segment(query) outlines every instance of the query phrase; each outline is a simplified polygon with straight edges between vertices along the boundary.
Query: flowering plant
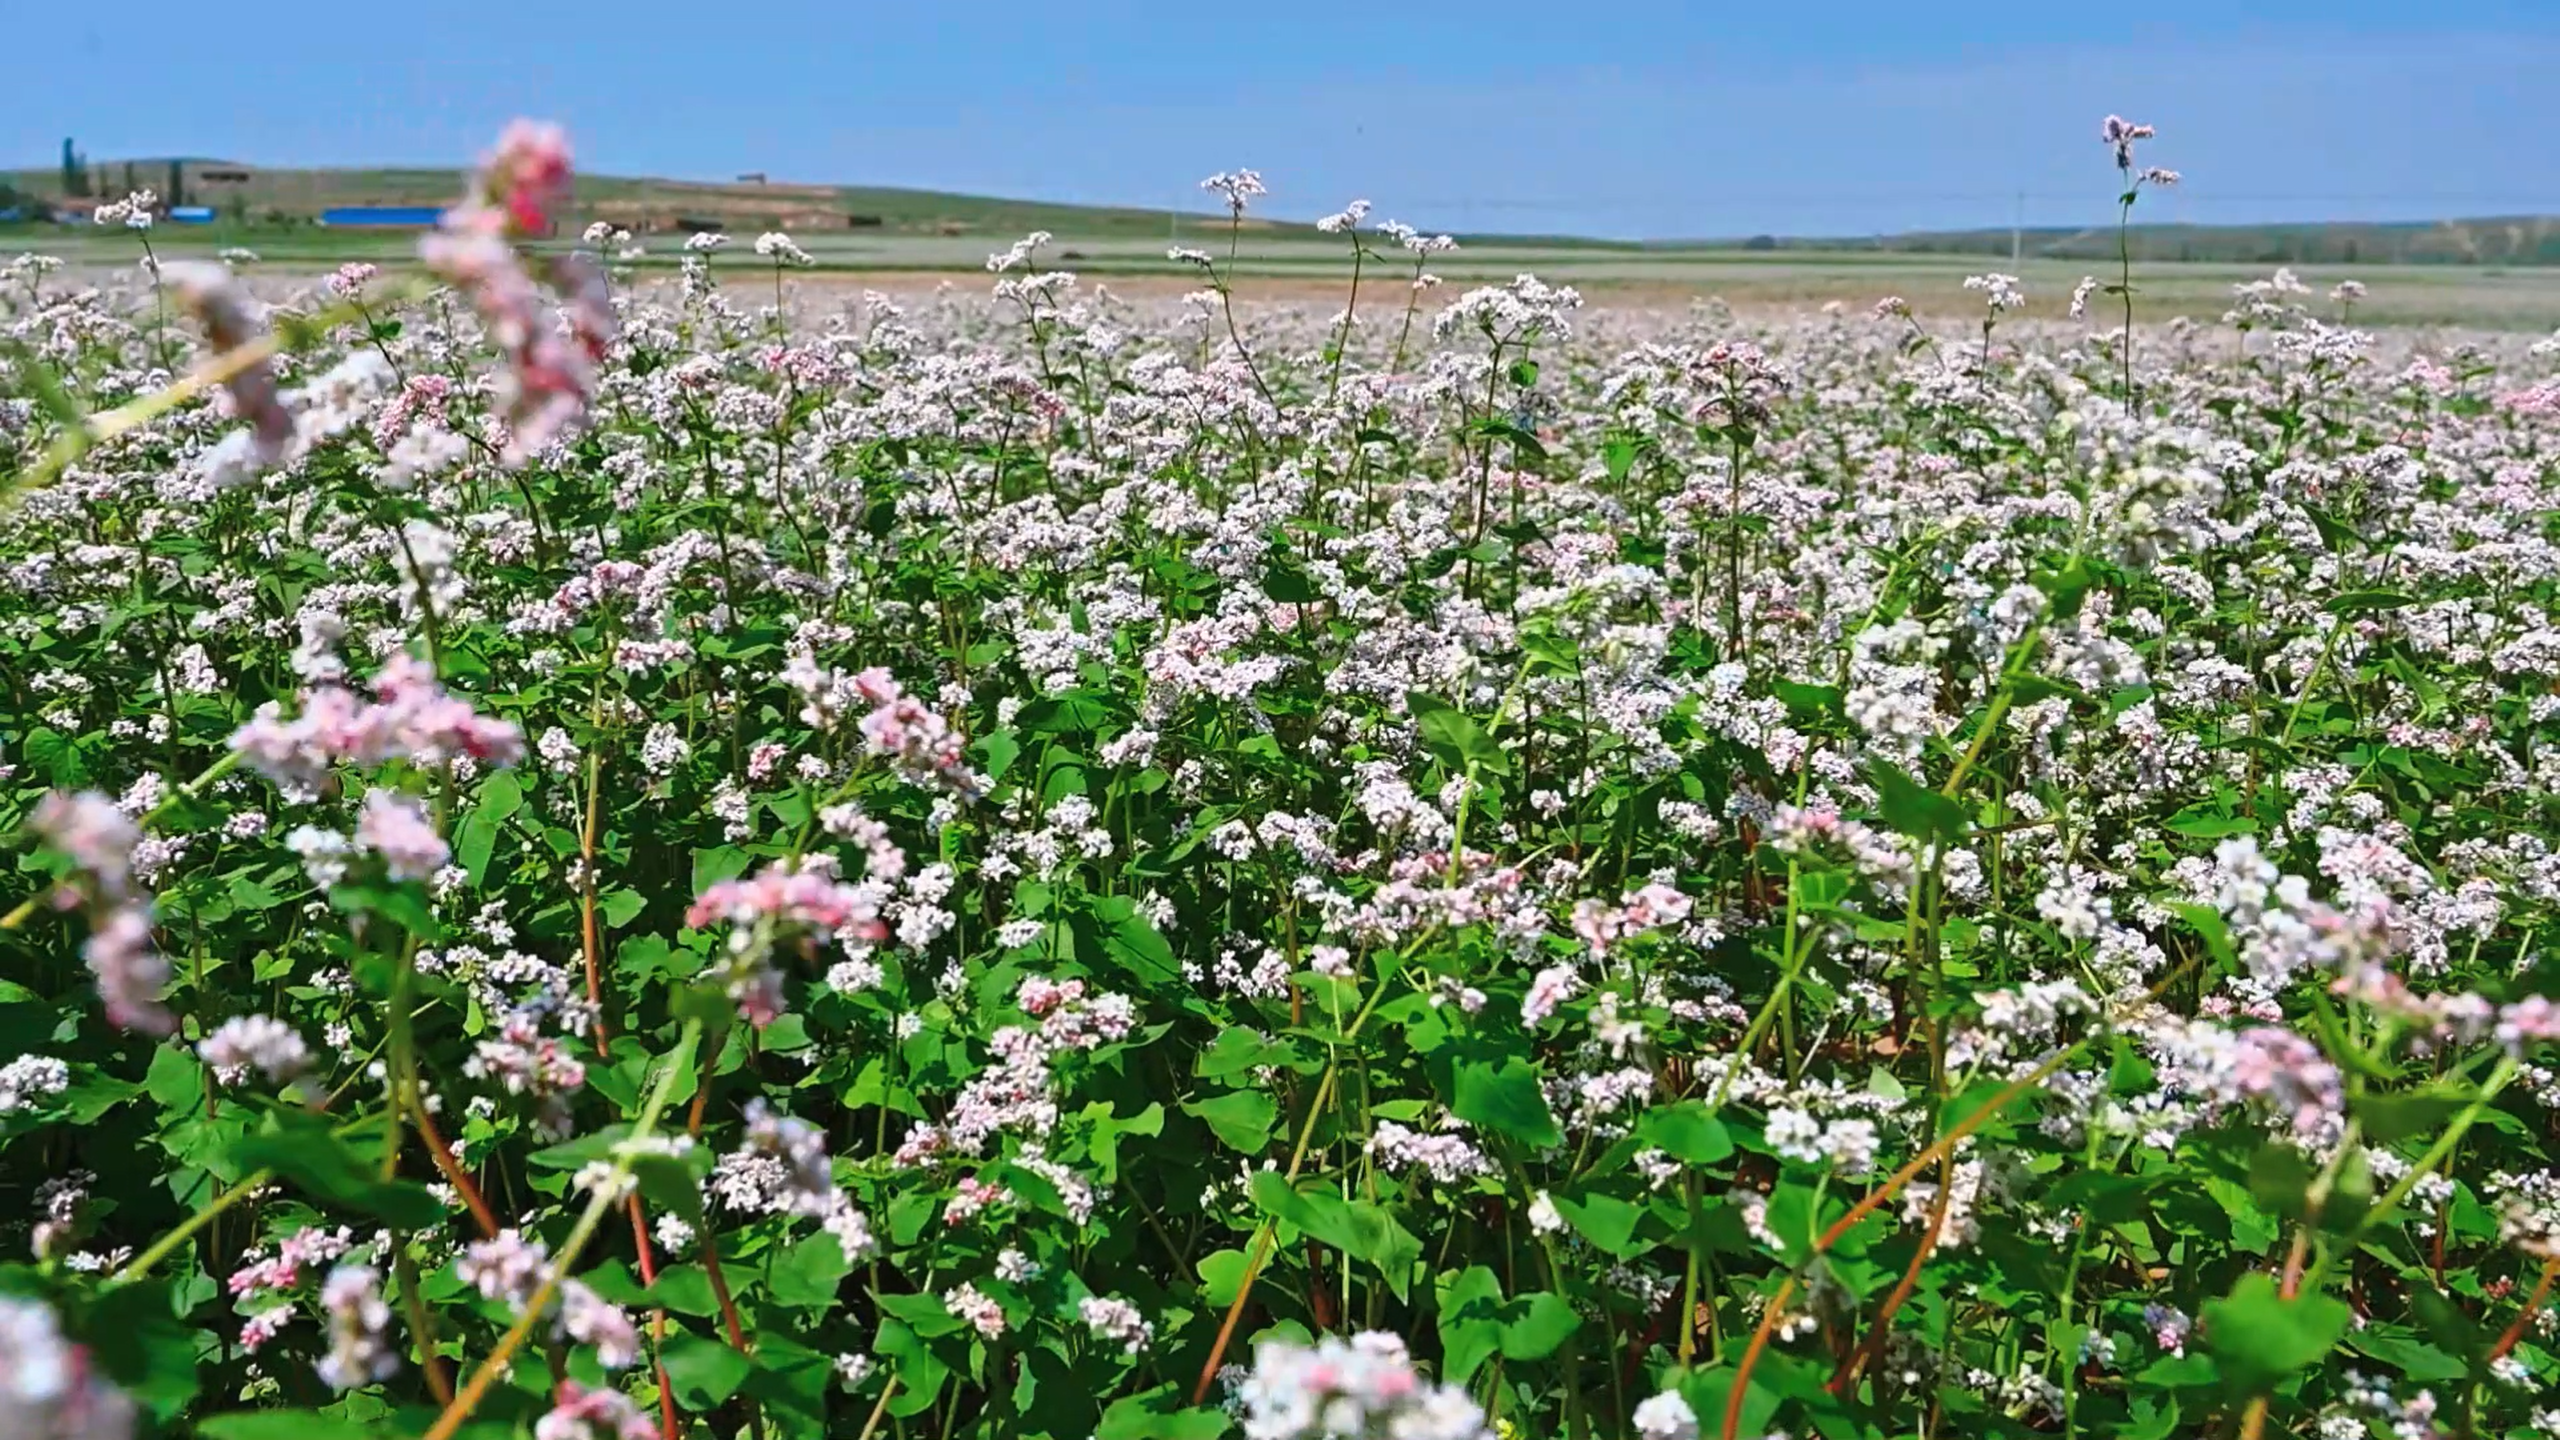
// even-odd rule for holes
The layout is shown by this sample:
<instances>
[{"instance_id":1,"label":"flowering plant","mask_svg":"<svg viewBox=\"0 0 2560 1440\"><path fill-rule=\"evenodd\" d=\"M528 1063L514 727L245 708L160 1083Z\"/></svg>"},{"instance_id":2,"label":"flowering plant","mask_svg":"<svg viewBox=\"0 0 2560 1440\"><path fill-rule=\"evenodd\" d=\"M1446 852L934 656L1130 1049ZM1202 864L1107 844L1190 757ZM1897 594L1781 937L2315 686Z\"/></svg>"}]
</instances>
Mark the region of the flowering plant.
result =
<instances>
[{"instance_id":1,"label":"flowering plant","mask_svg":"<svg viewBox=\"0 0 2560 1440\"><path fill-rule=\"evenodd\" d=\"M1525 275L1416 315L1455 247L1352 205L1324 222L1360 265L1413 264L1385 325L1250 304L1226 259L1183 304L1128 302L1040 264L1041 236L994 257L996 304L813 291L787 237L642 285L621 232L530 255L574 205L559 133L513 128L421 256L439 289L355 271L289 290L209 267L72 290L30 261L0 278L0 809L14 888L0 896L0 1191L28 1221L0 1272L0 1434L302 1435L1299 1437L2538 1434L2560 1425L2551 1288L2560 1266L2548 932L2560 895L2553 346L2356 332L2258 288L2236 345L2039 322L2013 276L1982 276L1965 322L1608 311ZM1243 170L1209 182L1236 226L1266 185Z\"/></svg>"}]
</instances>

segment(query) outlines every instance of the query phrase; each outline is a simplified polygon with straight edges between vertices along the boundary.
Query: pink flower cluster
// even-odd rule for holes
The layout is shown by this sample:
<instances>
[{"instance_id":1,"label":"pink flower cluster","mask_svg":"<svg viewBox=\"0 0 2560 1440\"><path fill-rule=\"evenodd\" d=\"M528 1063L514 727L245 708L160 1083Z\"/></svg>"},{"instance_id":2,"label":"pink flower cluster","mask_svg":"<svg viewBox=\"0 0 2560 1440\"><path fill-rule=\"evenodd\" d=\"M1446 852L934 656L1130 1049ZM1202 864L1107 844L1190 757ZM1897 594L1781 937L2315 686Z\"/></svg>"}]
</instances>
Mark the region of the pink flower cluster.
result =
<instances>
[{"instance_id":1,"label":"pink flower cluster","mask_svg":"<svg viewBox=\"0 0 2560 1440\"><path fill-rule=\"evenodd\" d=\"M960 1178L947 1205L944 1218L946 1225L956 1227L966 1223L984 1211L1010 1203L1014 1197L1003 1185L982 1181L973 1176Z\"/></svg>"},{"instance_id":2,"label":"pink flower cluster","mask_svg":"<svg viewBox=\"0 0 2560 1440\"><path fill-rule=\"evenodd\" d=\"M186 261L166 263L160 272L181 303L199 321L216 350L229 354L262 339L263 329L251 311L253 302L246 289L226 266L213 262ZM232 373L224 383L235 412L250 424L256 456L263 465L279 459L295 435L295 422L283 404L269 362L263 358Z\"/></svg>"},{"instance_id":3,"label":"pink flower cluster","mask_svg":"<svg viewBox=\"0 0 2560 1440\"><path fill-rule=\"evenodd\" d=\"M942 715L907 693L885 667L873 667L848 675L821 667L806 651L795 655L779 677L805 700L800 719L814 729L829 730L857 703L873 707L857 726L871 754L889 757L904 776L920 784L940 784L964 795L975 795L978 785L963 761L964 739Z\"/></svg>"},{"instance_id":4,"label":"pink flower cluster","mask_svg":"<svg viewBox=\"0 0 2560 1440\"><path fill-rule=\"evenodd\" d=\"M2153 138L2156 132L2153 126L2128 122L2116 115L2110 114L2103 119L2101 127L2101 141L2113 150L2119 170L2131 170L2133 163L2133 146L2136 141Z\"/></svg>"},{"instance_id":5,"label":"pink flower cluster","mask_svg":"<svg viewBox=\"0 0 2560 1440\"><path fill-rule=\"evenodd\" d=\"M1127 996L1114 993L1100 994L1087 1002L1084 981L1072 979L1056 983L1037 976L1024 979L1017 992L1017 1002L1024 1012L1041 1020L1040 1037L1054 1048L1090 1050L1104 1043L1125 1038L1135 1026L1135 1008Z\"/></svg>"},{"instance_id":6,"label":"pink flower cluster","mask_svg":"<svg viewBox=\"0 0 2560 1440\"><path fill-rule=\"evenodd\" d=\"M387 876L394 881L423 881L433 876L451 858L451 851L421 804L414 798L390 789L378 788L368 792L356 832L359 843L382 856Z\"/></svg>"},{"instance_id":7,"label":"pink flower cluster","mask_svg":"<svg viewBox=\"0 0 2560 1440\"><path fill-rule=\"evenodd\" d=\"M298 1283L305 1267L334 1261L352 1249L352 1234L344 1227L331 1230L311 1226L282 1239L272 1257L257 1257L234 1271L227 1279L228 1292L238 1296L260 1291L290 1288Z\"/></svg>"},{"instance_id":8,"label":"pink flower cluster","mask_svg":"<svg viewBox=\"0 0 2560 1440\"><path fill-rule=\"evenodd\" d=\"M39 803L30 819L31 829L71 858L80 873L81 885L60 892L59 902L66 907L87 901L92 932L82 951L111 1025L161 1036L174 1029L175 1018L158 999L168 980L168 962L152 948L152 901L136 885L132 857L142 838L139 829L109 797L95 792L52 793Z\"/></svg>"},{"instance_id":9,"label":"pink flower cluster","mask_svg":"<svg viewBox=\"0 0 2560 1440\"><path fill-rule=\"evenodd\" d=\"M404 653L395 656L374 679L375 702L369 703L342 687L324 686L305 692L302 715L287 721L271 701L232 737L231 747L253 766L283 786L315 791L335 763L375 765L399 758L433 766L464 757L501 766L517 764L525 754L522 733L514 724L477 715L468 702L445 691L426 662Z\"/></svg>"},{"instance_id":10,"label":"pink flower cluster","mask_svg":"<svg viewBox=\"0 0 2560 1440\"><path fill-rule=\"evenodd\" d=\"M535 1424L535 1440L655 1440L656 1428L630 1397L609 1387L587 1388L570 1379L561 1381L554 1407Z\"/></svg>"},{"instance_id":11,"label":"pink flower cluster","mask_svg":"<svg viewBox=\"0 0 2560 1440\"><path fill-rule=\"evenodd\" d=\"M1592 898L1578 902L1572 914L1572 928L1589 946L1595 958L1604 956L1614 944L1686 919L1692 908L1691 900L1672 887L1653 882L1625 894L1617 907Z\"/></svg>"},{"instance_id":12,"label":"pink flower cluster","mask_svg":"<svg viewBox=\"0 0 2560 1440\"><path fill-rule=\"evenodd\" d=\"M777 862L749 878L720 881L700 892L686 913L686 926L699 929L719 921L742 926L769 924L778 929L811 929L831 934L848 928L860 939L876 942L888 937L887 925L879 918L875 897L860 887L844 883L824 868L808 865L795 868L787 862Z\"/></svg>"},{"instance_id":13,"label":"pink flower cluster","mask_svg":"<svg viewBox=\"0 0 2560 1440\"><path fill-rule=\"evenodd\" d=\"M2289 1116L2297 1134L2315 1133L2343 1107L2342 1075L2311 1041L2287 1029L2263 1025L2239 1033L2228 1061L2231 1087L2245 1097L2256 1099Z\"/></svg>"},{"instance_id":14,"label":"pink flower cluster","mask_svg":"<svg viewBox=\"0 0 2560 1440\"><path fill-rule=\"evenodd\" d=\"M748 1023L761 1027L783 1014L782 974L767 962L776 941L789 934L838 937L855 944L875 944L890 934L880 915L881 895L874 886L847 884L834 876L832 856L816 856L797 863L777 862L750 878L718 882L701 892L687 911L686 926L699 929L721 921L736 927L721 975L726 991Z\"/></svg>"},{"instance_id":15,"label":"pink flower cluster","mask_svg":"<svg viewBox=\"0 0 2560 1440\"><path fill-rule=\"evenodd\" d=\"M399 392L388 401L372 422L371 432L377 446L387 451L416 424L421 422L441 426L446 420L447 406L453 387L449 377L439 374L421 374L410 377Z\"/></svg>"},{"instance_id":16,"label":"pink flower cluster","mask_svg":"<svg viewBox=\"0 0 2560 1440\"><path fill-rule=\"evenodd\" d=\"M596 386L595 364L608 349L616 324L602 275L589 257L572 253L553 258L548 271L554 289L565 302L568 336L549 319L541 291L521 263L514 240L548 234L568 196L572 162L565 137L556 126L518 120L509 126L477 177L467 200L445 212L437 229L422 239L419 251L428 268L466 294L508 361L497 395L508 426L504 461L519 465L581 419Z\"/></svg>"},{"instance_id":17,"label":"pink flower cluster","mask_svg":"<svg viewBox=\"0 0 2560 1440\"><path fill-rule=\"evenodd\" d=\"M95 791L72 793L58 791L47 794L38 804L29 819L30 829L70 858L99 900L120 903L135 896L129 860L142 833L112 798Z\"/></svg>"},{"instance_id":18,"label":"pink flower cluster","mask_svg":"<svg viewBox=\"0 0 2560 1440\"><path fill-rule=\"evenodd\" d=\"M510 1094L531 1097L536 1102L538 1120L546 1130L557 1134L569 1128L569 1096L584 1087L586 1075L583 1064L556 1038L541 1035L534 1017L521 1011L506 1016L497 1036L479 1042L472 1058L464 1063L468 1077L494 1081Z\"/></svg>"}]
</instances>

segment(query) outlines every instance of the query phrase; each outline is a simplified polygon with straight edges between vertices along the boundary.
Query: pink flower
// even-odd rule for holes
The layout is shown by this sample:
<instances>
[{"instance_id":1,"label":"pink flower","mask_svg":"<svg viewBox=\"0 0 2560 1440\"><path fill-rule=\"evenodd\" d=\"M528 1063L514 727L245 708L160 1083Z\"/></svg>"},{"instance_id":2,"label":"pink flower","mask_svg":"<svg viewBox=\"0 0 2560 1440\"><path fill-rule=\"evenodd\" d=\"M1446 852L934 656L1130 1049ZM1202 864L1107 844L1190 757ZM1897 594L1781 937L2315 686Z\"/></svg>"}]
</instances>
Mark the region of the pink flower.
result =
<instances>
[{"instance_id":1,"label":"pink flower","mask_svg":"<svg viewBox=\"0 0 2560 1440\"><path fill-rule=\"evenodd\" d=\"M860 938L875 942L886 938L889 930L879 917L876 899L863 889L837 881L832 875L815 868L792 869L787 862L777 862L751 878L717 882L700 893L687 912L686 925L697 930L717 921L746 925L768 922L781 927L803 927L829 932L850 927Z\"/></svg>"},{"instance_id":2,"label":"pink flower","mask_svg":"<svg viewBox=\"0 0 2560 1440\"><path fill-rule=\"evenodd\" d=\"M2118 169L2130 170L2132 166L2132 148L2135 141L2154 137L2155 132L2153 126L2127 122L2117 115L2109 114L2102 122L2100 139L2114 150Z\"/></svg>"},{"instance_id":3,"label":"pink flower","mask_svg":"<svg viewBox=\"0 0 2560 1440\"><path fill-rule=\"evenodd\" d=\"M1556 965L1541 970L1535 977L1522 1003L1521 1015L1524 1026L1533 1030L1543 1023L1563 1001L1569 998L1581 988L1581 982L1570 966Z\"/></svg>"},{"instance_id":4,"label":"pink flower","mask_svg":"<svg viewBox=\"0 0 2560 1440\"><path fill-rule=\"evenodd\" d=\"M508 125L484 167L481 182L483 196L501 208L514 235L542 236L552 228L555 211L567 201L571 177L571 154L564 132L555 124L518 119Z\"/></svg>"},{"instance_id":5,"label":"pink flower","mask_svg":"<svg viewBox=\"0 0 2560 1440\"><path fill-rule=\"evenodd\" d=\"M987 1209L1009 1203L1013 1198L1010 1191L1000 1185L984 1182L973 1176L962 1178L957 1184L944 1216L946 1226L958 1227Z\"/></svg>"},{"instance_id":6,"label":"pink flower","mask_svg":"<svg viewBox=\"0 0 2560 1440\"><path fill-rule=\"evenodd\" d=\"M2257 1026L2240 1033L2230 1057L2230 1081L2240 1095L2265 1101L2281 1113L2289 1114L2296 1133L2311 1133L2343 1106L2342 1076L2313 1043L2289 1030L2272 1026Z\"/></svg>"},{"instance_id":7,"label":"pink flower","mask_svg":"<svg viewBox=\"0 0 2560 1440\"><path fill-rule=\"evenodd\" d=\"M343 687L325 686L305 692L302 715L288 722L270 701L230 741L249 763L281 784L307 790L316 789L335 763L377 765L398 758L433 765L464 757L504 767L520 762L524 753L522 733L514 724L477 715L468 702L445 691L426 662L404 653L395 655L375 678L376 703L368 704Z\"/></svg>"},{"instance_id":8,"label":"pink flower","mask_svg":"<svg viewBox=\"0 0 2560 1440\"><path fill-rule=\"evenodd\" d=\"M131 894L130 857L141 836L138 828L109 796L93 791L70 793L55 791L40 801L27 823L40 837L69 856L101 900L120 901Z\"/></svg>"},{"instance_id":9,"label":"pink flower","mask_svg":"<svg viewBox=\"0 0 2560 1440\"><path fill-rule=\"evenodd\" d=\"M422 807L415 799L398 792L379 788L369 792L356 832L358 842L382 855L388 876L395 881L426 880L451 859L451 851Z\"/></svg>"},{"instance_id":10,"label":"pink flower","mask_svg":"<svg viewBox=\"0 0 2560 1440\"><path fill-rule=\"evenodd\" d=\"M535 1440L654 1440L656 1429L634 1401L619 1391L603 1388L589 1389L567 1379L560 1383L555 1406L535 1424Z\"/></svg>"},{"instance_id":11,"label":"pink flower","mask_svg":"<svg viewBox=\"0 0 2560 1440\"><path fill-rule=\"evenodd\" d=\"M96 927L84 947L84 958L94 978L110 1024L154 1035L168 1035L175 1027L175 1017L158 1002L169 976L168 962L151 947L151 914L146 904L131 902L115 906Z\"/></svg>"},{"instance_id":12,"label":"pink flower","mask_svg":"<svg viewBox=\"0 0 2560 1440\"><path fill-rule=\"evenodd\" d=\"M351 262L342 265L327 278L326 287L330 294L341 300L352 300L361 296L365 287L379 275L379 268L371 263Z\"/></svg>"},{"instance_id":13,"label":"pink flower","mask_svg":"<svg viewBox=\"0 0 2560 1440\"><path fill-rule=\"evenodd\" d=\"M264 338L263 328L251 312L252 298L227 267L209 262L169 261L160 270L182 304L204 328L217 352L235 352ZM223 383L237 413L250 424L260 462L271 463L280 456L296 432L293 418L284 408L268 361L264 357L237 370Z\"/></svg>"},{"instance_id":14,"label":"pink flower","mask_svg":"<svg viewBox=\"0 0 2560 1440\"><path fill-rule=\"evenodd\" d=\"M598 1363L609 1369L625 1369L637 1361L640 1350L639 1335L627 1311L607 1302L580 1281L569 1280L560 1289L560 1329L572 1339L595 1347Z\"/></svg>"},{"instance_id":15,"label":"pink flower","mask_svg":"<svg viewBox=\"0 0 2560 1440\"><path fill-rule=\"evenodd\" d=\"M566 343L511 241L548 233L568 196L572 165L566 139L556 126L520 120L510 125L473 184L471 198L444 213L436 230L421 239L420 254L428 268L465 293L509 363L498 384L498 403L509 433L501 457L510 465L521 463L578 422L594 390L593 362L604 354L616 327L602 273L586 256L563 256L548 268L554 288L564 297L576 345Z\"/></svg>"}]
</instances>

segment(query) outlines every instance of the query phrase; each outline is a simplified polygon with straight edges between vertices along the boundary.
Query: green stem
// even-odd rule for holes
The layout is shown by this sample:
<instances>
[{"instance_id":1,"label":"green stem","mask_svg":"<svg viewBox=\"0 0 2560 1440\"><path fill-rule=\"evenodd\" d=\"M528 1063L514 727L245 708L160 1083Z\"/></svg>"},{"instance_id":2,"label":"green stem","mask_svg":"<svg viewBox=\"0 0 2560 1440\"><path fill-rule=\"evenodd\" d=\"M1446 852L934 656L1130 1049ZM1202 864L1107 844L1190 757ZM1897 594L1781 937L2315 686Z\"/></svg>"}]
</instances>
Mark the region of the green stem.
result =
<instances>
[{"instance_id":1,"label":"green stem","mask_svg":"<svg viewBox=\"0 0 2560 1440\"><path fill-rule=\"evenodd\" d=\"M273 1171L262 1169L243 1177L239 1183L185 1220L117 1272L116 1279L120 1284L140 1278L235 1203L250 1196L273 1178Z\"/></svg>"},{"instance_id":2,"label":"green stem","mask_svg":"<svg viewBox=\"0 0 2560 1440\"><path fill-rule=\"evenodd\" d=\"M547 1309L576 1260L596 1232L604 1215L612 1209L642 1145L649 1138L672 1090L683 1057L694 1053L702 1033L702 1021L688 1018L676 1044L667 1057L629 1138L617 1147L609 1180L597 1187L563 1247L517 1319L424 1436L422 1440L449 1440L501 1374Z\"/></svg>"}]
</instances>

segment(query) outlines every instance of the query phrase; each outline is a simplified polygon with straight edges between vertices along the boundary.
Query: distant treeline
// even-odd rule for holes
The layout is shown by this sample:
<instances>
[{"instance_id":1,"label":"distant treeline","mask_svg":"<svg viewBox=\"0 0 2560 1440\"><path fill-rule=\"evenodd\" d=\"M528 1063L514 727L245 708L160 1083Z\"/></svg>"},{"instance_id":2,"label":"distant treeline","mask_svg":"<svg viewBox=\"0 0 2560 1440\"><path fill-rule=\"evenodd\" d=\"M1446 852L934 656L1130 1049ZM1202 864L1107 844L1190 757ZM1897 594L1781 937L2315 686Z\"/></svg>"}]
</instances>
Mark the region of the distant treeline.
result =
<instances>
[{"instance_id":1,"label":"distant treeline","mask_svg":"<svg viewBox=\"0 0 2560 1440\"><path fill-rule=\"evenodd\" d=\"M2145 225L2129 232L2136 260L2271 265L2435 264L2450 265L2560 265L2560 216L2524 216L2395 223L2330 222L2250 225ZM2009 256L2014 232L2004 228L1846 239L1773 239L1759 236L1746 244L1753 249L1876 250L1895 253ZM2117 233L2110 229L2028 229L2019 238L2028 257L2083 260L2113 259L2117 253Z\"/></svg>"}]
</instances>

